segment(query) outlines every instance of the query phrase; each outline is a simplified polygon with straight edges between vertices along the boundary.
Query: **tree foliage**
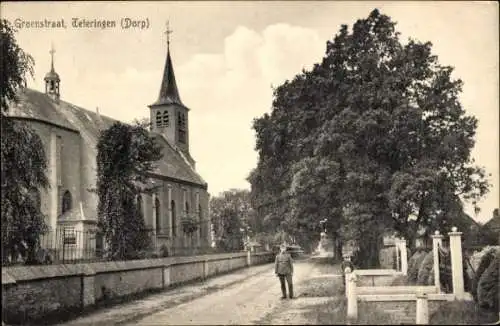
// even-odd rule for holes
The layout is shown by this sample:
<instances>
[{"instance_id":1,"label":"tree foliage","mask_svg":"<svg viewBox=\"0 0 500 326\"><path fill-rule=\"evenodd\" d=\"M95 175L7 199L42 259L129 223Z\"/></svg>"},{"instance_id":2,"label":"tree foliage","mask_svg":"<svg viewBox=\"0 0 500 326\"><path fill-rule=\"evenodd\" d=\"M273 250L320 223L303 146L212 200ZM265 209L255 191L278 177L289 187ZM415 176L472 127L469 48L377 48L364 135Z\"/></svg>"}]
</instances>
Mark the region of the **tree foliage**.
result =
<instances>
[{"instance_id":1,"label":"tree foliage","mask_svg":"<svg viewBox=\"0 0 500 326\"><path fill-rule=\"evenodd\" d=\"M7 20L1 19L0 24L0 46L2 59L0 65L0 84L1 88L0 101L1 110L0 114L1 124L1 204L2 240L3 263L10 257L16 257L20 254L26 259L26 263L34 263L39 245L40 234L47 230L45 217L41 210L40 192L48 187L48 180L46 175L47 161L42 141L35 131L25 123L15 120L7 115L9 106L18 101L17 93L26 85L27 74L33 76L34 59L19 47L14 35L16 31Z\"/></svg>"},{"instance_id":2,"label":"tree foliage","mask_svg":"<svg viewBox=\"0 0 500 326\"><path fill-rule=\"evenodd\" d=\"M155 161L159 160L162 156L161 148L150 135L144 124L127 125L117 122L101 133L97 147L98 151L97 158L97 192L99 197L98 212L99 226L106 240L108 257L114 260L132 259L137 257L139 252L149 249L151 236L147 231L142 213L138 208L137 197L145 192L154 190L149 185L151 180L148 174L153 171Z\"/></svg>"},{"instance_id":3,"label":"tree foliage","mask_svg":"<svg viewBox=\"0 0 500 326\"><path fill-rule=\"evenodd\" d=\"M367 18L358 20L349 32L347 25L343 25L333 40L327 42L325 55L321 63L315 64L311 71L304 71L275 89L272 112L255 120L253 126L257 134L256 149L259 155L258 165L249 177L252 187L252 201L267 227L278 229L285 223L290 232L314 235L320 220L328 218L327 227L331 234L348 239L360 240L360 261L369 266L378 264L378 251L385 230L394 229L411 241L415 234L408 226L410 217L415 217L416 225L427 226L429 230L443 229L451 216L462 210L461 199L473 201L482 197L489 189L483 169L475 165L470 153L473 148L477 119L466 115L459 101L462 82L452 78L453 67L440 64L431 51L433 45L411 39L403 45L394 24L389 17L374 9Z\"/></svg>"},{"instance_id":4,"label":"tree foliage","mask_svg":"<svg viewBox=\"0 0 500 326\"><path fill-rule=\"evenodd\" d=\"M27 77L29 76L33 77L34 71L34 60L32 56L22 50L17 43L15 37L16 29L12 26L8 20L2 19L0 21L0 46L2 59L0 63L0 87L1 91L0 100L0 105L3 113L7 110L10 102L15 101L18 90L27 84Z\"/></svg>"},{"instance_id":5,"label":"tree foliage","mask_svg":"<svg viewBox=\"0 0 500 326\"><path fill-rule=\"evenodd\" d=\"M214 228L216 240L216 245L222 249L228 251L242 250L245 241L246 235L252 236L260 234L262 238L262 228L260 222L256 217L250 203L249 190L231 189L211 198L210 203L210 218Z\"/></svg>"}]
</instances>

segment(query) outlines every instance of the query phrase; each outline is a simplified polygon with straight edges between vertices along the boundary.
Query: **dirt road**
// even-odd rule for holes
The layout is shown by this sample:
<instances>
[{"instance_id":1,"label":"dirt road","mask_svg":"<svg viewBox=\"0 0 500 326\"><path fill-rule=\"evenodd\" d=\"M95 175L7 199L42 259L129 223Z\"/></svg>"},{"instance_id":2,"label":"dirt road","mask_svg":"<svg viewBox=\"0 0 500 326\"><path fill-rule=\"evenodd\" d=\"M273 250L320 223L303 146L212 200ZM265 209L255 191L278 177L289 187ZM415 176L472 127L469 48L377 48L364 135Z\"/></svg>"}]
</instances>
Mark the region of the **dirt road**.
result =
<instances>
[{"instance_id":1,"label":"dirt road","mask_svg":"<svg viewBox=\"0 0 500 326\"><path fill-rule=\"evenodd\" d=\"M281 294L279 281L274 273L274 264L269 264L242 269L226 275L222 275L205 281L184 286L148 296L148 297L101 310L59 325L96 325L191 325L272 324L310 324L314 318L309 317L310 321L304 315L304 308L326 301L334 296L333 289L338 287L338 282L333 281L337 277L330 275L327 279L327 283L320 285L321 289L311 289L310 283L326 272L309 260L295 261L294 285L295 299L280 300Z\"/></svg>"},{"instance_id":2,"label":"dirt road","mask_svg":"<svg viewBox=\"0 0 500 326\"><path fill-rule=\"evenodd\" d=\"M274 274L274 266L269 266L267 270L238 284L174 307L158 312L139 320L126 324L130 325L222 325L256 324L270 312L280 305L286 304L286 300L280 300L281 292L278 280ZM301 300L300 282L309 276L313 266L306 262L296 262L294 278L297 300Z\"/></svg>"}]
</instances>

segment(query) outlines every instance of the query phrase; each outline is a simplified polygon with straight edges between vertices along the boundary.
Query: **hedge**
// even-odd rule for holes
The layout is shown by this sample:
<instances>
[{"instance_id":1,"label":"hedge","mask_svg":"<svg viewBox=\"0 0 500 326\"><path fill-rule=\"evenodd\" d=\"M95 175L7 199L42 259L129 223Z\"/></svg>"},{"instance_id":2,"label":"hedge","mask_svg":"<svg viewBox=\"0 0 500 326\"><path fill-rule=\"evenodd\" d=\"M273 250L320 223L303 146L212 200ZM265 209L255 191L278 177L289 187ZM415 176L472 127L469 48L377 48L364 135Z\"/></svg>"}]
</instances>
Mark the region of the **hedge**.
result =
<instances>
[{"instance_id":1,"label":"hedge","mask_svg":"<svg viewBox=\"0 0 500 326\"><path fill-rule=\"evenodd\" d=\"M431 251L426 254L420 264L420 266L418 270L417 281L417 285L429 285L429 278L433 273L432 274L433 268L433 252Z\"/></svg>"},{"instance_id":2,"label":"hedge","mask_svg":"<svg viewBox=\"0 0 500 326\"><path fill-rule=\"evenodd\" d=\"M500 255L496 254L491 261L489 265L479 278L477 289L477 300L479 304L482 308L492 309L496 309L498 312L499 304L499 288L499 277L500 259Z\"/></svg>"},{"instance_id":3,"label":"hedge","mask_svg":"<svg viewBox=\"0 0 500 326\"><path fill-rule=\"evenodd\" d=\"M427 252L423 249L417 249L417 251L413 254L408 263L408 283L411 284L416 284L418 276L418 274L421 263L427 254Z\"/></svg>"}]
</instances>

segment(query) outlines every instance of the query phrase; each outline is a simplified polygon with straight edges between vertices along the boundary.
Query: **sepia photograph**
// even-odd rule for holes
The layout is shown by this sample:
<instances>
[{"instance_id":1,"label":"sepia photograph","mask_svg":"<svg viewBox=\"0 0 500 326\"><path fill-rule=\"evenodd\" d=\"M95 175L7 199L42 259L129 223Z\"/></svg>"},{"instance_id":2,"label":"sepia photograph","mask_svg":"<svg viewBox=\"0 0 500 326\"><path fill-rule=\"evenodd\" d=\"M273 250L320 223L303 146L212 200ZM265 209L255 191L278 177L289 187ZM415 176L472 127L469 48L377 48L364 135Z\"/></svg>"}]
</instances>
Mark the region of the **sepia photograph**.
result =
<instances>
[{"instance_id":1,"label":"sepia photograph","mask_svg":"<svg viewBox=\"0 0 500 326\"><path fill-rule=\"evenodd\" d=\"M493 1L3 1L0 5L0 54L2 325L346 325L494 325L500 323L500 139L499 4Z\"/></svg>"}]
</instances>

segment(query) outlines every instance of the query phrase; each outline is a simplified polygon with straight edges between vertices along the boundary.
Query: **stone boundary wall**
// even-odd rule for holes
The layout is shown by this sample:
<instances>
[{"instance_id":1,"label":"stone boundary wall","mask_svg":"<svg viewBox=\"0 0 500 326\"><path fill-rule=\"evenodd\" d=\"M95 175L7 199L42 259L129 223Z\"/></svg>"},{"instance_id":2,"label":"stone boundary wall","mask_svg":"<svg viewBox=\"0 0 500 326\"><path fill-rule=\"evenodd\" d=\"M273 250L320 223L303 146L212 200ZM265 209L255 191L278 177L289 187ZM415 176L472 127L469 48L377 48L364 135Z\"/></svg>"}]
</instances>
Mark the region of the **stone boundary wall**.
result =
<instances>
[{"instance_id":1,"label":"stone boundary wall","mask_svg":"<svg viewBox=\"0 0 500 326\"><path fill-rule=\"evenodd\" d=\"M37 321L54 316L81 312L100 303L149 291L160 290L198 280L203 280L212 276L219 275L250 266L274 262L274 255L270 253L255 253L242 252L238 253L215 254L186 257L173 257L143 260L36 266L19 266L2 268L2 320L8 324L16 324Z\"/></svg>"}]
</instances>

